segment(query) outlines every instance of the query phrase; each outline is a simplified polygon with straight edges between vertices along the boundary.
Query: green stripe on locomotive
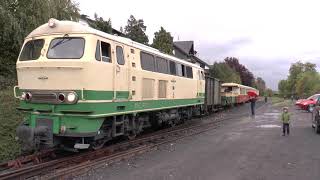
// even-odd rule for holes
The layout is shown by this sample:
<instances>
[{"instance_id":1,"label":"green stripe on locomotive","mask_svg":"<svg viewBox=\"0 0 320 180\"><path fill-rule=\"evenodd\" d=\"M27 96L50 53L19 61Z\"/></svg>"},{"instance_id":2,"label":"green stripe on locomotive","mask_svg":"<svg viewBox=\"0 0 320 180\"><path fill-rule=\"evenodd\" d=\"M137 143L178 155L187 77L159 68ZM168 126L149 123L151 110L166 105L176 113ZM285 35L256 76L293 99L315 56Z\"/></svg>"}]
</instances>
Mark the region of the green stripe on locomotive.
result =
<instances>
[{"instance_id":1,"label":"green stripe on locomotive","mask_svg":"<svg viewBox=\"0 0 320 180\"><path fill-rule=\"evenodd\" d=\"M30 127L36 127L36 119L40 118L51 119L53 120L53 133L58 134L60 130L60 126L66 126L69 133L84 133L97 132L101 126L104 120L104 117L125 114L131 114L141 112L151 111L165 109L203 104L204 102L204 98L196 98L192 99L183 99L161 100L130 101L116 102L80 102L76 104L45 104L28 103L24 101L21 101L19 109L32 110L30 114L27 116ZM99 97L97 96L103 96L107 98L106 94L93 94L87 93L85 97L87 99L94 99Z\"/></svg>"}]
</instances>

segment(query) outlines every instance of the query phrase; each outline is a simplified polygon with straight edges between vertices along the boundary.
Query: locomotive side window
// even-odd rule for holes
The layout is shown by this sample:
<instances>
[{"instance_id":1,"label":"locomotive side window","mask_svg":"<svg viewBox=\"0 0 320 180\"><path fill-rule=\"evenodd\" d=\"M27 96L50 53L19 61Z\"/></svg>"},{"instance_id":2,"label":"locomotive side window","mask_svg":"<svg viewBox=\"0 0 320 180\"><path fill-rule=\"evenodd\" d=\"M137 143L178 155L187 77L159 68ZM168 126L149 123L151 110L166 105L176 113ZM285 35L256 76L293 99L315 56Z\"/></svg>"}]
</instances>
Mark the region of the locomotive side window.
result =
<instances>
[{"instance_id":1,"label":"locomotive side window","mask_svg":"<svg viewBox=\"0 0 320 180\"><path fill-rule=\"evenodd\" d=\"M157 71L158 72L168 74L169 69L168 68L168 61L165 59L158 57L156 57Z\"/></svg>"},{"instance_id":2,"label":"locomotive side window","mask_svg":"<svg viewBox=\"0 0 320 180\"><path fill-rule=\"evenodd\" d=\"M184 76L184 65L180 64L177 63L176 68L176 72L178 73L175 73L179 76Z\"/></svg>"},{"instance_id":3,"label":"locomotive side window","mask_svg":"<svg viewBox=\"0 0 320 180\"><path fill-rule=\"evenodd\" d=\"M193 78L193 74L192 67L186 66L186 73L187 77L192 79Z\"/></svg>"},{"instance_id":4,"label":"locomotive side window","mask_svg":"<svg viewBox=\"0 0 320 180\"><path fill-rule=\"evenodd\" d=\"M109 43L103 42L101 40L101 49L102 57L102 61L107 62L112 62L111 59L111 47Z\"/></svg>"},{"instance_id":5,"label":"locomotive side window","mask_svg":"<svg viewBox=\"0 0 320 180\"><path fill-rule=\"evenodd\" d=\"M119 65L124 65L125 63L124 55L123 52L123 48L121 46L117 46L116 49L117 61Z\"/></svg>"},{"instance_id":6,"label":"locomotive side window","mask_svg":"<svg viewBox=\"0 0 320 180\"><path fill-rule=\"evenodd\" d=\"M97 41L96 50L95 57L97 61L101 61L101 56L100 45L100 41Z\"/></svg>"},{"instance_id":7,"label":"locomotive side window","mask_svg":"<svg viewBox=\"0 0 320 180\"><path fill-rule=\"evenodd\" d=\"M186 74L185 65L181 64L182 76L186 77Z\"/></svg>"},{"instance_id":8,"label":"locomotive side window","mask_svg":"<svg viewBox=\"0 0 320 180\"><path fill-rule=\"evenodd\" d=\"M56 38L51 41L48 51L47 56L48 59L79 59L83 56L84 52L85 41L84 38L76 37L61 37L57 38Z\"/></svg>"},{"instance_id":9,"label":"locomotive side window","mask_svg":"<svg viewBox=\"0 0 320 180\"><path fill-rule=\"evenodd\" d=\"M36 40L31 40L27 42L24 46L19 59L21 61L35 60L39 58L44 44L44 40L42 39L38 39Z\"/></svg>"},{"instance_id":10,"label":"locomotive side window","mask_svg":"<svg viewBox=\"0 0 320 180\"><path fill-rule=\"evenodd\" d=\"M170 70L170 74L172 75L176 75L176 63L172 61L169 61Z\"/></svg>"},{"instance_id":11,"label":"locomotive side window","mask_svg":"<svg viewBox=\"0 0 320 180\"><path fill-rule=\"evenodd\" d=\"M142 51L140 55L141 57L141 67L143 70L147 70L150 71L155 72L155 63L154 56L150 54L143 52Z\"/></svg>"}]
</instances>

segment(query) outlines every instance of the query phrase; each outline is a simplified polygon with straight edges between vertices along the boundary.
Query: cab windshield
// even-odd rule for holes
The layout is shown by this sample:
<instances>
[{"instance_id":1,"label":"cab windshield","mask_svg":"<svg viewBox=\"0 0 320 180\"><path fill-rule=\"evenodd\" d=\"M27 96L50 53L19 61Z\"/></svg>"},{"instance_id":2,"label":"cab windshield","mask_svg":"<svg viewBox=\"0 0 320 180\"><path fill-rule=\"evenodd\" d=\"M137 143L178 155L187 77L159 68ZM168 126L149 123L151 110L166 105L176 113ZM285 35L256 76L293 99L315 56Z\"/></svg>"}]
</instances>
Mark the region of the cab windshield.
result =
<instances>
[{"instance_id":1,"label":"cab windshield","mask_svg":"<svg viewBox=\"0 0 320 180\"><path fill-rule=\"evenodd\" d=\"M42 50L44 44L44 40L42 39L38 39L34 40L31 40L25 43L25 44L21 52L19 59L19 61L22 61L35 60L39 58L41 54L41 50Z\"/></svg>"},{"instance_id":2,"label":"cab windshield","mask_svg":"<svg viewBox=\"0 0 320 180\"><path fill-rule=\"evenodd\" d=\"M84 38L76 37L63 37L59 38L56 38L51 41L48 51L47 56L48 59L79 59L83 56L84 50L85 42Z\"/></svg>"}]
</instances>

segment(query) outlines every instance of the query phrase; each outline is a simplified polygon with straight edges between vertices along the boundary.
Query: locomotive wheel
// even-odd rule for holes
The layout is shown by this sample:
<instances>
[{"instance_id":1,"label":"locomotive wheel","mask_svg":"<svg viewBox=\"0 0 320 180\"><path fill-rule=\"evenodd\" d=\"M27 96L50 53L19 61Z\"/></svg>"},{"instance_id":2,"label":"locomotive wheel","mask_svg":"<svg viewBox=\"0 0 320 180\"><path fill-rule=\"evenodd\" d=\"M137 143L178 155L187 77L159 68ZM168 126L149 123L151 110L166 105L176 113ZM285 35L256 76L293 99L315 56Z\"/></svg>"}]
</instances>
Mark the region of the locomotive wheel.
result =
<instances>
[{"instance_id":1,"label":"locomotive wheel","mask_svg":"<svg viewBox=\"0 0 320 180\"><path fill-rule=\"evenodd\" d=\"M102 148L106 142L105 140L99 140L95 141L92 145L92 149L97 150Z\"/></svg>"},{"instance_id":2,"label":"locomotive wheel","mask_svg":"<svg viewBox=\"0 0 320 180\"><path fill-rule=\"evenodd\" d=\"M128 132L127 137L129 140L132 140L136 138L137 134L135 130L131 130L133 131Z\"/></svg>"}]
</instances>

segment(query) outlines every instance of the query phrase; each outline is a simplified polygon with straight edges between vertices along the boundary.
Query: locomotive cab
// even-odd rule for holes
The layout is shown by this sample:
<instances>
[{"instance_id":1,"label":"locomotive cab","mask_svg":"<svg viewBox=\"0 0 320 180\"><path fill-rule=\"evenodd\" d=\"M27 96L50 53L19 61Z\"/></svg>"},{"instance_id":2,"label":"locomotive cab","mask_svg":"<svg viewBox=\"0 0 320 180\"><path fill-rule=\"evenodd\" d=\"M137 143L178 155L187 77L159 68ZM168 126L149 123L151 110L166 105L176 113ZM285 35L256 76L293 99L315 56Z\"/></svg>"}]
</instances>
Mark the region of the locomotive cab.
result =
<instances>
[{"instance_id":1,"label":"locomotive cab","mask_svg":"<svg viewBox=\"0 0 320 180\"><path fill-rule=\"evenodd\" d=\"M85 140L99 138L100 134L99 129L103 122L103 118L98 118L90 119L87 117L97 111L94 105L94 100L101 99L112 102L115 85L113 81L115 57L114 52L112 55L112 43L101 41L99 37L86 33L81 33L83 26L77 23L70 22L66 23L62 21L50 20L50 22L36 29L26 38L18 59L16 66L18 79L18 85L14 90L17 98L21 100L20 105L17 109L27 113L24 123L17 130L17 135L22 143L23 150L29 151L43 149L53 147L57 144L61 144L62 137L70 137L71 142L78 142L69 146L73 148L79 149L83 148L87 148L91 145ZM106 89L110 91L98 91ZM100 76L96 76L98 71ZM64 141L69 138L63 138Z\"/></svg>"}]
</instances>

